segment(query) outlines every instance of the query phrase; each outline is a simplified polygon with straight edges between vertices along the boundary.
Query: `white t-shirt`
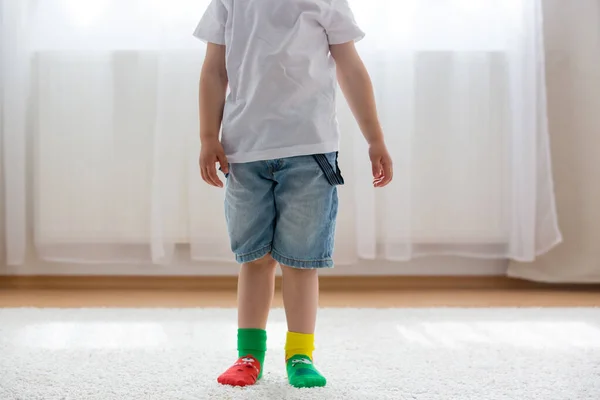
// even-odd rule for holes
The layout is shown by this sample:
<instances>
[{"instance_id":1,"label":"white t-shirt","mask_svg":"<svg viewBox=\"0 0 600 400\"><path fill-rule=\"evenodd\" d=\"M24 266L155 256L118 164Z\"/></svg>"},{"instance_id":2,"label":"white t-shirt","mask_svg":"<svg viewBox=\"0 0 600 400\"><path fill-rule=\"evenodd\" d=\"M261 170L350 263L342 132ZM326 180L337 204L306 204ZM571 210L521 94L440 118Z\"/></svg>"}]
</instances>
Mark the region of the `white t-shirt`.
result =
<instances>
[{"instance_id":1,"label":"white t-shirt","mask_svg":"<svg viewBox=\"0 0 600 400\"><path fill-rule=\"evenodd\" d=\"M229 163L241 163L338 151L339 131L336 115L336 83L335 64L329 53L329 45L361 40L365 35L357 25L347 0L213 0L193 34L201 40L226 46L226 61L230 90L225 106L222 127L222 141Z\"/></svg>"}]
</instances>

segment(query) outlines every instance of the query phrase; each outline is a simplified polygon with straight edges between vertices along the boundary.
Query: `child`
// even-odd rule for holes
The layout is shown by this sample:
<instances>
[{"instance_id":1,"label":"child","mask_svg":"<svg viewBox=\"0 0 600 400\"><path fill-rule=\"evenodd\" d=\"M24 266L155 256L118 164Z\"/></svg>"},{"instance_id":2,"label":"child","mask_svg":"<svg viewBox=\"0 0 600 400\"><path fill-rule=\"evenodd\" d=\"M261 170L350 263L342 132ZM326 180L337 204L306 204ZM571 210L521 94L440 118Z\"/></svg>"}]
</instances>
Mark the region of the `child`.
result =
<instances>
[{"instance_id":1,"label":"child","mask_svg":"<svg viewBox=\"0 0 600 400\"><path fill-rule=\"evenodd\" d=\"M353 44L365 35L358 27L346 0L213 0L193 35L208 43L200 81L200 131L201 143L200 166L203 180L214 187L224 187L216 171L217 162L226 178L225 212L232 249L241 267L238 284L238 361L217 379L221 384L243 386L255 384L262 377L266 347L266 324L274 292L274 281L277 263L281 265L283 277L283 296L288 327L285 355L289 383L296 387L325 387L326 379L313 365L314 335L318 302L318 269L333 267L332 254L338 202L336 185L344 183L337 164L339 132L336 116L336 77L369 145L375 187L385 187L392 179L392 162L387 150L377 115L371 80Z\"/></svg>"}]
</instances>

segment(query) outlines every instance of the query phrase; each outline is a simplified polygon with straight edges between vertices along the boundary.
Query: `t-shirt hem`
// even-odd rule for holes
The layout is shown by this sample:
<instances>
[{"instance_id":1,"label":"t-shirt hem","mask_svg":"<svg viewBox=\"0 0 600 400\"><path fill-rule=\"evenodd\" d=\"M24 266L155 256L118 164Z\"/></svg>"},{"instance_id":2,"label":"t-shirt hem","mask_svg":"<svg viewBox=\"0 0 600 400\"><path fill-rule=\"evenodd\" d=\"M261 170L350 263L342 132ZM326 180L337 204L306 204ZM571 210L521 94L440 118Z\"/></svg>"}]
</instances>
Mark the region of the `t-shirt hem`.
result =
<instances>
[{"instance_id":1,"label":"t-shirt hem","mask_svg":"<svg viewBox=\"0 0 600 400\"><path fill-rule=\"evenodd\" d=\"M310 145L294 146L285 148L257 151L244 153L240 152L232 154L227 154L228 163L246 163L269 160L318 154L330 153L339 151L339 144L337 141Z\"/></svg>"}]
</instances>

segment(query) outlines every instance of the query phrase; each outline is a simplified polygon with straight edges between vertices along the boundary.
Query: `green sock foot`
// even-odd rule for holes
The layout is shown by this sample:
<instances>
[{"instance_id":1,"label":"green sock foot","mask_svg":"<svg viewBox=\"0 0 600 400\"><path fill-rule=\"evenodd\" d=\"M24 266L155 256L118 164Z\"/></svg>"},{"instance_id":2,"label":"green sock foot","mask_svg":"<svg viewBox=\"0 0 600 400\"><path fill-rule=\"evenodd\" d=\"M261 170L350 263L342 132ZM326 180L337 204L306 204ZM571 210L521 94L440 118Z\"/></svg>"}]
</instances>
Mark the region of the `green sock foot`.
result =
<instances>
[{"instance_id":1,"label":"green sock foot","mask_svg":"<svg viewBox=\"0 0 600 400\"><path fill-rule=\"evenodd\" d=\"M324 387L326 384L326 378L315 368L311 359L305 355L296 355L287 360L287 370L288 380L291 385L297 388L303 388Z\"/></svg>"}]
</instances>

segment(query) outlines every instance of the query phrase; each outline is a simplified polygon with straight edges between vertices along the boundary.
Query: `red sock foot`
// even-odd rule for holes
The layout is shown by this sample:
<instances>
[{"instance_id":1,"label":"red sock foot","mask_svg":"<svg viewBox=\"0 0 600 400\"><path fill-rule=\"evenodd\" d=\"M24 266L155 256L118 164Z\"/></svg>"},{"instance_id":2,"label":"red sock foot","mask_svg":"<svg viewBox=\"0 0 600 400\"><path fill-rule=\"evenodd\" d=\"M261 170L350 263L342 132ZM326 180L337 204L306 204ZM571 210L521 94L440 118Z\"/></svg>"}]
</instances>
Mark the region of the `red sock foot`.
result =
<instances>
[{"instance_id":1,"label":"red sock foot","mask_svg":"<svg viewBox=\"0 0 600 400\"><path fill-rule=\"evenodd\" d=\"M260 372L261 365L258 360L251 356L245 356L247 357L242 357L231 367L221 375L218 377L217 381L221 384L235 386L246 386L255 384L257 382Z\"/></svg>"}]
</instances>

